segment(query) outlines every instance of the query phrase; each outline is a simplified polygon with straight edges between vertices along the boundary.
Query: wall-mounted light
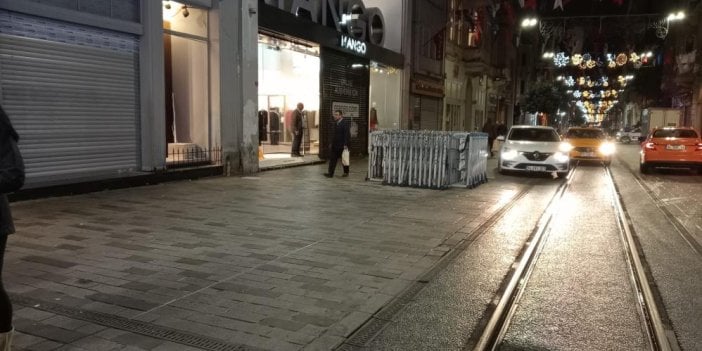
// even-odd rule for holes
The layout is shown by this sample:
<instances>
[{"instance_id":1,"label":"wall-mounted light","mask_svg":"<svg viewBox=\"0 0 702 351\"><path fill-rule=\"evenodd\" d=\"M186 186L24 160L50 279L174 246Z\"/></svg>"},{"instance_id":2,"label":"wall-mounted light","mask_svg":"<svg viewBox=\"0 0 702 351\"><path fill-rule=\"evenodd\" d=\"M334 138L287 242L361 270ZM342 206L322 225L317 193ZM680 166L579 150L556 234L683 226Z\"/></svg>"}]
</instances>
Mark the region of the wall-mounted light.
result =
<instances>
[{"instance_id":1,"label":"wall-mounted light","mask_svg":"<svg viewBox=\"0 0 702 351\"><path fill-rule=\"evenodd\" d=\"M527 28L533 27L537 25L538 23L538 19L534 18L526 18L522 21L521 25L522 27Z\"/></svg>"},{"instance_id":2,"label":"wall-mounted light","mask_svg":"<svg viewBox=\"0 0 702 351\"><path fill-rule=\"evenodd\" d=\"M679 12L669 14L667 18L668 21L676 21L683 20L686 16L685 12L683 11L677 11Z\"/></svg>"}]
</instances>

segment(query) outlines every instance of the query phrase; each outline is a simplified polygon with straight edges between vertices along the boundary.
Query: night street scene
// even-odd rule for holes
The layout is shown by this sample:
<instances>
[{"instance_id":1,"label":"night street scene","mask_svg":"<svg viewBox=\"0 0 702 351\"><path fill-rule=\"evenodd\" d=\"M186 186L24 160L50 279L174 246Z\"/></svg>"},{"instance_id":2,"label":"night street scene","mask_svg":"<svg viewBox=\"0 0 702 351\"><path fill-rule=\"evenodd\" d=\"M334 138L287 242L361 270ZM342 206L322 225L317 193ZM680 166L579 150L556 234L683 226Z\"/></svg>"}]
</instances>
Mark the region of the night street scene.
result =
<instances>
[{"instance_id":1,"label":"night street scene","mask_svg":"<svg viewBox=\"0 0 702 351\"><path fill-rule=\"evenodd\" d=\"M465 351L702 350L702 68L702 3L697 0L0 0L0 351L169 351L416 350Z\"/></svg>"}]
</instances>

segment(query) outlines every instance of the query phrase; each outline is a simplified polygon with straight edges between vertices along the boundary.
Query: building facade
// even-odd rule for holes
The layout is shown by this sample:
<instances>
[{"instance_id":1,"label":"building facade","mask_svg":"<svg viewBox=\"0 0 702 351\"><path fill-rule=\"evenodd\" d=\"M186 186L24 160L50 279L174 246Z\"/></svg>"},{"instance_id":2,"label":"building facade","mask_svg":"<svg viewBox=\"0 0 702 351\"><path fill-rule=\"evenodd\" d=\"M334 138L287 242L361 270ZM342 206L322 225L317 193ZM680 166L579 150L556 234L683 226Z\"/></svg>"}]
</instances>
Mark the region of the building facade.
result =
<instances>
[{"instance_id":1,"label":"building facade","mask_svg":"<svg viewBox=\"0 0 702 351\"><path fill-rule=\"evenodd\" d=\"M20 147L26 159L28 188L154 174L180 167L221 166L225 174L257 173L261 125L260 111L279 108L279 136L284 142L287 116L298 101L307 103L308 148L316 141L323 157L333 109L342 109L354 124L353 152L365 153L371 112L375 113L380 128L399 128L403 96L407 92L403 71L406 61L401 53L404 39L406 0L386 1L315 1L293 2L253 0L184 0L180 1L118 0L0 0L0 101L21 135Z\"/></svg>"}]
</instances>

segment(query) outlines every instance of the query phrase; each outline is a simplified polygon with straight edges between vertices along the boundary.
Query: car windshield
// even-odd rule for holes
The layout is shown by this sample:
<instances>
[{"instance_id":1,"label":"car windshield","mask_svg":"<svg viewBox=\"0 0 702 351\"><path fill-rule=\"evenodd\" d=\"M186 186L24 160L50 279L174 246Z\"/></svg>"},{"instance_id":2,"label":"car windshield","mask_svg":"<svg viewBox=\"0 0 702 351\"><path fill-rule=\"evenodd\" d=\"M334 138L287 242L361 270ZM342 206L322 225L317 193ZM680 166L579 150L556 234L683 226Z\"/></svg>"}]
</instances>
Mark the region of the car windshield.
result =
<instances>
[{"instance_id":1,"label":"car windshield","mask_svg":"<svg viewBox=\"0 0 702 351\"><path fill-rule=\"evenodd\" d=\"M550 129L538 128L515 128L512 129L508 138L509 140L520 141L529 141L552 142L556 142L561 140L555 130Z\"/></svg>"},{"instance_id":2,"label":"car windshield","mask_svg":"<svg viewBox=\"0 0 702 351\"><path fill-rule=\"evenodd\" d=\"M569 138L575 138L596 139L604 139L605 137L604 133L600 130L586 129L572 129L568 131L566 137Z\"/></svg>"},{"instance_id":3,"label":"car windshield","mask_svg":"<svg viewBox=\"0 0 702 351\"><path fill-rule=\"evenodd\" d=\"M678 129L658 129L653 134L653 138L697 138L697 134L694 130Z\"/></svg>"}]
</instances>

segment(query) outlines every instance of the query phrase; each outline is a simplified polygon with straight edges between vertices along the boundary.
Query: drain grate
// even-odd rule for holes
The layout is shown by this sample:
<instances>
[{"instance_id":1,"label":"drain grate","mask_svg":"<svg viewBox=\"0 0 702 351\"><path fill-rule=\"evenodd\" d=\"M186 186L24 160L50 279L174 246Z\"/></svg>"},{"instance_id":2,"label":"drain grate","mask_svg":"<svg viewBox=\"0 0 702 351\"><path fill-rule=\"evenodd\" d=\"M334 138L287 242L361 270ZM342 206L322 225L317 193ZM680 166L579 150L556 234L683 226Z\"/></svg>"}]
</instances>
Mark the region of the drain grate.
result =
<instances>
[{"instance_id":1,"label":"drain grate","mask_svg":"<svg viewBox=\"0 0 702 351\"><path fill-rule=\"evenodd\" d=\"M14 294L9 294L13 303L72 318L108 327L126 331L176 343L199 348L204 350L221 351L260 351L261 349L254 348L246 345L230 343L222 340L207 337L171 328L161 326L146 322L129 319L100 312L82 310L58 304Z\"/></svg>"}]
</instances>

